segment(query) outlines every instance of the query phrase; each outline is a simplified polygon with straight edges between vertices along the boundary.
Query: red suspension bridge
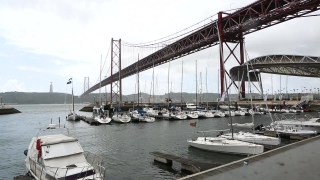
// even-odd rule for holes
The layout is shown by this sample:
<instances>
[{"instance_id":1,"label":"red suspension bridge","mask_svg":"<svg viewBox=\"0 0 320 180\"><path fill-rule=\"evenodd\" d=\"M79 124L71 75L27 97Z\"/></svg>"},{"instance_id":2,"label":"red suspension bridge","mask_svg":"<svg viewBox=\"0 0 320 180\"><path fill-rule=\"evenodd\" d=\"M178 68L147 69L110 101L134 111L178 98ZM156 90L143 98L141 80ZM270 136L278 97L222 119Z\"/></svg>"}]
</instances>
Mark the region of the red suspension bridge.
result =
<instances>
[{"instance_id":1,"label":"red suspension bridge","mask_svg":"<svg viewBox=\"0 0 320 180\"><path fill-rule=\"evenodd\" d=\"M121 80L134 74L168 62L179 58L202 50L220 44L220 60L220 90L221 94L233 84L240 90L243 98L245 95L245 83L243 79L239 88L233 80L226 87L225 82L225 78L231 78L228 72L224 72L224 65L230 57L234 57L239 65L244 64L244 36L251 33L258 31L295 18L302 17L320 9L320 0L259 0L232 13L220 12L217 15L217 19L208 23L201 27L191 30L184 34L171 37L166 40L161 40L151 43L138 45L122 43L127 46L140 46L159 47L156 51L136 62L122 69L121 66L121 48L122 44L121 40L111 40L111 75L101 81L101 87L111 84L110 95L110 100L117 96L122 102L122 85ZM100 88L100 82L85 90L81 97ZM229 53L224 57L224 52ZM236 45L230 47L231 43ZM238 54L235 50L239 49Z\"/></svg>"}]
</instances>

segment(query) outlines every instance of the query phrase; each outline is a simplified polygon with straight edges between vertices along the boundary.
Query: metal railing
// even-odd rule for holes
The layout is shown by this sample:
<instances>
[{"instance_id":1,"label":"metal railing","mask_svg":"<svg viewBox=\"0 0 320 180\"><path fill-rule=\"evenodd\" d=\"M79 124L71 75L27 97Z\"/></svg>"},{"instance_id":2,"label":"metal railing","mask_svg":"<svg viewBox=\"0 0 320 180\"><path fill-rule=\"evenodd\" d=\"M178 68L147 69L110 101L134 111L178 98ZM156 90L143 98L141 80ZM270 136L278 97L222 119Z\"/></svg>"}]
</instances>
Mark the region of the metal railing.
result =
<instances>
[{"instance_id":1,"label":"metal railing","mask_svg":"<svg viewBox=\"0 0 320 180\"><path fill-rule=\"evenodd\" d=\"M71 170L76 171L78 175L77 179L82 177L89 176L89 175L93 177L93 179L98 180L103 180L105 176L105 167L102 166L103 163L102 158L89 152L86 151L83 153L89 165L88 166L78 167L72 166L64 168L56 167L44 166L41 162L37 162L29 158L29 161L30 169L34 175L40 179L40 180L44 179L53 180L58 180L56 179L62 180L66 179L68 176L67 174L69 170ZM77 169L79 170L74 170Z\"/></svg>"}]
</instances>

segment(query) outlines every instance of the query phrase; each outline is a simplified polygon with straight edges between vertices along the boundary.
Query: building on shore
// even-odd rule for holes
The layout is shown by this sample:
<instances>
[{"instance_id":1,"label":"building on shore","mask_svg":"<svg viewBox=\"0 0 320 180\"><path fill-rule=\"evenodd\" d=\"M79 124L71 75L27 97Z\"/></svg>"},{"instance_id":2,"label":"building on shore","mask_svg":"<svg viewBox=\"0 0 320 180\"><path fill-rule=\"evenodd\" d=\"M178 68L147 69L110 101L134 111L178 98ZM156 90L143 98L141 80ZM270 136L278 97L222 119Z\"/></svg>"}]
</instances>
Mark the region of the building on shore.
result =
<instances>
[{"instance_id":1,"label":"building on shore","mask_svg":"<svg viewBox=\"0 0 320 180\"><path fill-rule=\"evenodd\" d=\"M50 93L53 93L53 86L51 81L50 88Z\"/></svg>"}]
</instances>

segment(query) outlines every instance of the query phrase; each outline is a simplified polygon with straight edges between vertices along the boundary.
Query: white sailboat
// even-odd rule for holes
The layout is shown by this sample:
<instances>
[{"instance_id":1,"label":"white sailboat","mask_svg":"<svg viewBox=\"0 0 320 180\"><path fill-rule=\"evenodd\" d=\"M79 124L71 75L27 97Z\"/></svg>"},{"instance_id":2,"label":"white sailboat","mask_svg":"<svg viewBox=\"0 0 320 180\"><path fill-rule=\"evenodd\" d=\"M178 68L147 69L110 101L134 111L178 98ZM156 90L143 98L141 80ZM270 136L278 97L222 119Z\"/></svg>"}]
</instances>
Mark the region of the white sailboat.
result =
<instances>
[{"instance_id":1,"label":"white sailboat","mask_svg":"<svg viewBox=\"0 0 320 180\"><path fill-rule=\"evenodd\" d=\"M221 137L199 137L195 140L189 139L188 142L190 146L206 150L216 151L224 153L241 154L249 155L262 153L264 150L264 146L248 142L245 142L233 139L234 138L233 133L232 121L232 117L230 115L229 120L230 118L231 130L231 139L229 139ZM228 99L228 110L230 110L230 98L228 94L228 92L227 81L225 77L226 92ZM220 54L222 57L224 60L221 44L222 46L222 42L220 38L219 39L220 43ZM223 68L224 74L226 70L223 63ZM219 30L218 29L218 34L219 34ZM220 37L219 35L217 36Z\"/></svg>"},{"instance_id":2,"label":"white sailboat","mask_svg":"<svg viewBox=\"0 0 320 180\"><path fill-rule=\"evenodd\" d=\"M100 68L100 86L99 90L100 100L100 107L96 107L96 105L93 109L93 116L94 120L101 124L108 124L110 123L112 119L109 117L109 113L110 105L108 105L108 109L106 110L105 110L103 105L102 105L101 88L101 75L102 71L101 67L102 61L102 57L101 55ZM107 104L104 105L107 106Z\"/></svg>"},{"instance_id":3,"label":"white sailboat","mask_svg":"<svg viewBox=\"0 0 320 180\"><path fill-rule=\"evenodd\" d=\"M104 175L105 169L102 165L102 158L89 152L84 151L77 139L68 135L60 134L53 134L51 133L56 133L57 129L55 124L50 124L50 128L42 129L38 132L48 133L48 131L53 135L38 135L32 138L30 144L28 148L24 153L26 156L25 163L28 171L34 179L39 180L66 179L89 179L104 180Z\"/></svg>"},{"instance_id":4,"label":"white sailboat","mask_svg":"<svg viewBox=\"0 0 320 180\"><path fill-rule=\"evenodd\" d=\"M67 83L68 84L72 84L72 110L67 116L67 120L74 121L79 121L80 119L80 115L76 114L74 108L74 101L73 86L73 80L74 79L70 78Z\"/></svg>"},{"instance_id":5,"label":"white sailboat","mask_svg":"<svg viewBox=\"0 0 320 180\"><path fill-rule=\"evenodd\" d=\"M262 135L255 134L251 132L241 132L241 131L232 135L231 133L219 135L222 137L230 139L234 139L242 141L260 144L265 145L270 145L272 146L279 145L281 141L280 138L271 137ZM252 123L244 124L237 124L238 128L240 125L245 126L251 126L252 129L254 125L254 114L251 114L252 118ZM249 74L248 63L247 65L248 79L250 84L250 79ZM252 95L250 92L251 105L252 107ZM249 90L251 93L251 85L249 85Z\"/></svg>"}]
</instances>

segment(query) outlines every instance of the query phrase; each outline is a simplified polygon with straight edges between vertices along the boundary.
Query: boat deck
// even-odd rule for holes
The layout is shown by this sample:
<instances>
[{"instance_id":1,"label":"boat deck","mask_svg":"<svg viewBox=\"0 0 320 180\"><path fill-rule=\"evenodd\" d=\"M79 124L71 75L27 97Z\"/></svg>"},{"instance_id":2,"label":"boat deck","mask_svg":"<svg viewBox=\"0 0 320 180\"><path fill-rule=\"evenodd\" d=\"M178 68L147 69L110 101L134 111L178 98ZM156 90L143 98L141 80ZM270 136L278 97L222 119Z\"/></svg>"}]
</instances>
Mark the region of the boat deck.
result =
<instances>
[{"instance_id":1,"label":"boat deck","mask_svg":"<svg viewBox=\"0 0 320 180\"><path fill-rule=\"evenodd\" d=\"M246 158L202 172L181 178L184 180L207 180L212 179L235 180L233 179L242 180L253 180L257 179L261 180L278 179L284 179L297 180L304 179L313 180L320 179L320 172L317 167L320 167L320 162L318 157L320 157L320 136L316 136L311 138L294 143L257 155Z\"/></svg>"}]
</instances>

